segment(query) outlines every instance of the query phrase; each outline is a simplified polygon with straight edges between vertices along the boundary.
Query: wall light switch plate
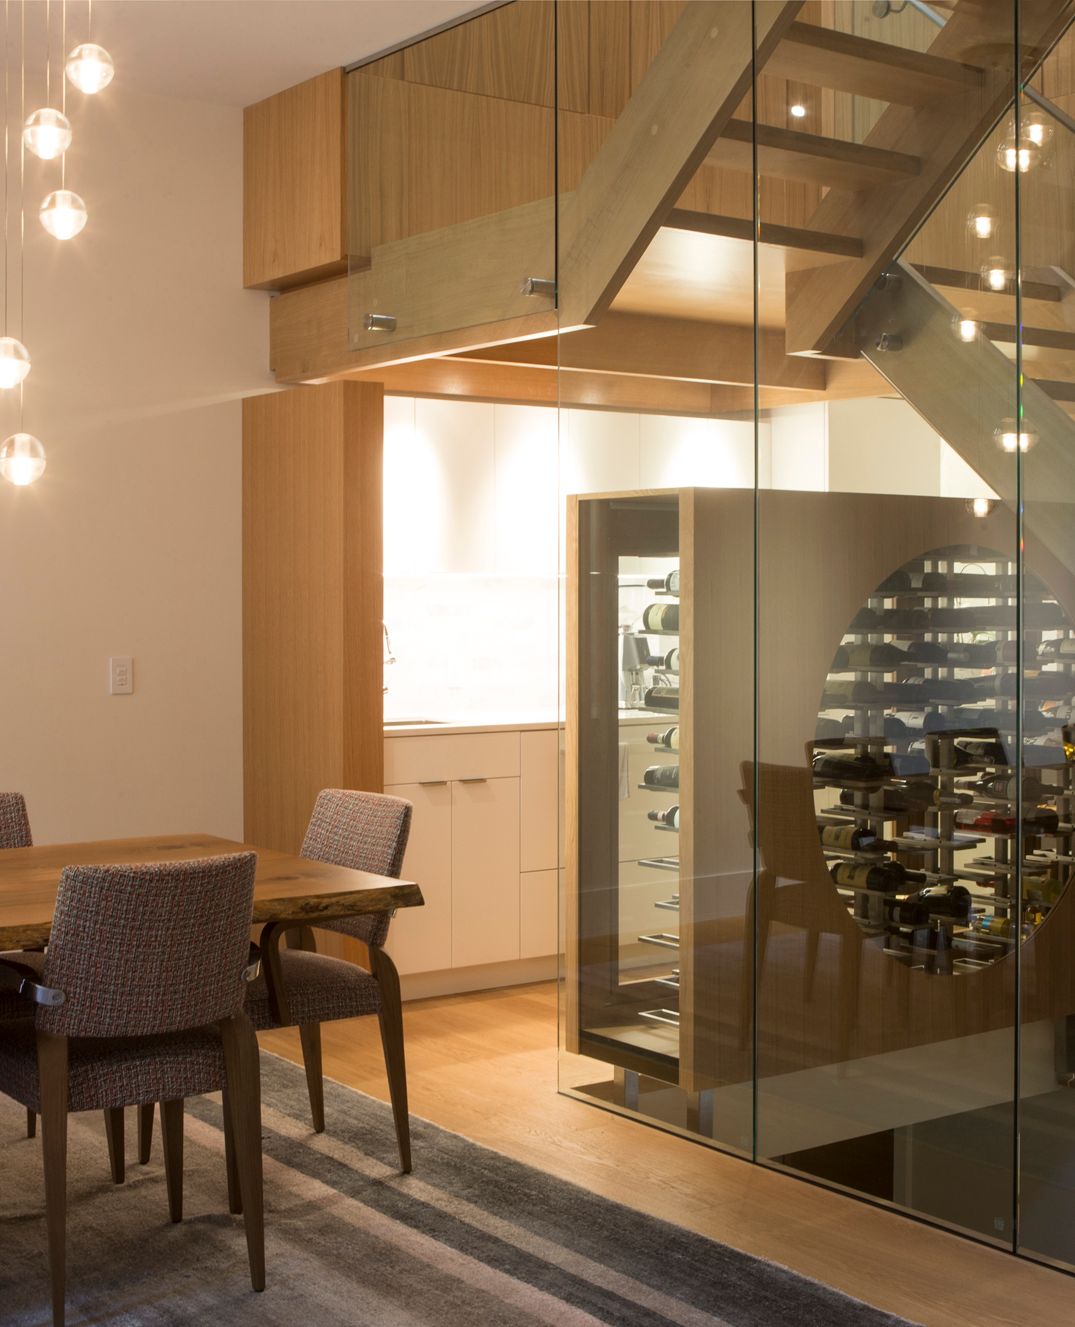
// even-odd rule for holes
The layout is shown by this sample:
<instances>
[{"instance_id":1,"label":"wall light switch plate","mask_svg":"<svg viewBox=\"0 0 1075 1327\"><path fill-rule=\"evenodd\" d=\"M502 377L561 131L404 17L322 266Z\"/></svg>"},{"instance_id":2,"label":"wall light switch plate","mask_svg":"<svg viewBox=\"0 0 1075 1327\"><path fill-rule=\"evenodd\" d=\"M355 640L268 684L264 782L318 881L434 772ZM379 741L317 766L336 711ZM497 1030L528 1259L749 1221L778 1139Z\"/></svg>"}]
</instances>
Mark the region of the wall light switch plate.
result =
<instances>
[{"instance_id":1,"label":"wall light switch plate","mask_svg":"<svg viewBox=\"0 0 1075 1327\"><path fill-rule=\"evenodd\" d=\"M114 656L109 659L109 692L113 695L123 695L133 693L133 660L131 656Z\"/></svg>"}]
</instances>

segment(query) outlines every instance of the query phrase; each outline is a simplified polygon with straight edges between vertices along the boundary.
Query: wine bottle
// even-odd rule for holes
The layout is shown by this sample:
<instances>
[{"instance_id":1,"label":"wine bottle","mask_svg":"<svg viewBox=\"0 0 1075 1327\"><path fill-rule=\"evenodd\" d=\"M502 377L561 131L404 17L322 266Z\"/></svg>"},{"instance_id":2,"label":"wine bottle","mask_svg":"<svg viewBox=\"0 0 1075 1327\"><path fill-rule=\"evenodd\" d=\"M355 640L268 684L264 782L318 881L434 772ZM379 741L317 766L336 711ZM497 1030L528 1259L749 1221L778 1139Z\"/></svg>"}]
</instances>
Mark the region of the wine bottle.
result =
<instances>
[{"instance_id":1,"label":"wine bottle","mask_svg":"<svg viewBox=\"0 0 1075 1327\"><path fill-rule=\"evenodd\" d=\"M815 753L812 763L814 777L836 784L854 784L870 787L879 787L881 783L892 771L887 757L876 757L868 753L857 754L853 749L833 751L820 751Z\"/></svg>"},{"instance_id":2,"label":"wine bottle","mask_svg":"<svg viewBox=\"0 0 1075 1327\"><path fill-rule=\"evenodd\" d=\"M663 686L654 686L646 689L644 693L643 704L645 708L678 711L679 707L679 692L678 688Z\"/></svg>"},{"instance_id":3,"label":"wine bottle","mask_svg":"<svg viewBox=\"0 0 1075 1327\"><path fill-rule=\"evenodd\" d=\"M879 837L875 831L864 826L840 825L826 825L821 828L821 842L823 846L843 851L866 852L898 851L898 846Z\"/></svg>"},{"instance_id":4,"label":"wine bottle","mask_svg":"<svg viewBox=\"0 0 1075 1327\"><path fill-rule=\"evenodd\" d=\"M669 789L678 789L679 783L679 764L670 764L666 765L656 765L648 767L643 774L643 783L649 787Z\"/></svg>"},{"instance_id":5,"label":"wine bottle","mask_svg":"<svg viewBox=\"0 0 1075 1327\"><path fill-rule=\"evenodd\" d=\"M679 631L679 605L675 603L652 603L645 608L643 615L643 630L658 633L674 633Z\"/></svg>"},{"instance_id":6,"label":"wine bottle","mask_svg":"<svg viewBox=\"0 0 1075 1327\"><path fill-rule=\"evenodd\" d=\"M1012 919L995 916L984 915L973 918L972 925L973 929L984 934L1002 937L1011 937L1015 932L1015 924Z\"/></svg>"},{"instance_id":7,"label":"wine bottle","mask_svg":"<svg viewBox=\"0 0 1075 1327\"><path fill-rule=\"evenodd\" d=\"M658 670L678 676L680 669L680 651L679 647L674 647L665 654L662 659L656 661L656 666Z\"/></svg>"},{"instance_id":8,"label":"wine bottle","mask_svg":"<svg viewBox=\"0 0 1075 1327\"><path fill-rule=\"evenodd\" d=\"M953 918L963 922L969 921L972 900L970 891L960 885L954 885L949 888L939 887L927 888L901 899L886 900L886 911L890 922L899 925L924 926L933 917Z\"/></svg>"},{"instance_id":9,"label":"wine bottle","mask_svg":"<svg viewBox=\"0 0 1075 1327\"><path fill-rule=\"evenodd\" d=\"M933 803L937 806L956 806L965 807L973 804L974 796L969 792L957 790L948 791L937 787L933 794Z\"/></svg>"},{"instance_id":10,"label":"wine bottle","mask_svg":"<svg viewBox=\"0 0 1075 1327\"><path fill-rule=\"evenodd\" d=\"M950 658L947 650L936 642L928 641L912 641L907 644L905 651L908 661L925 664L945 664Z\"/></svg>"},{"instance_id":11,"label":"wine bottle","mask_svg":"<svg viewBox=\"0 0 1075 1327\"><path fill-rule=\"evenodd\" d=\"M948 663L953 666L973 668L988 667L997 662L997 643L992 641L952 645L948 652Z\"/></svg>"},{"instance_id":12,"label":"wine bottle","mask_svg":"<svg viewBox=\"0 0 1075 1327\"><path fill-rule=\"evenodd\" d=\"M889 894L904 891L910 883L926 882L925 873L906 870L899 862L886 860L878 863L866 863L843 861L834 863L830 869L831 878L837 885L860 890L866 890Z\"/></svg>"},{"instance_id":13,"label":"wine bottle","mask_svg":"<svg viewBox=\"0 0 1075 1327\"><path fill-rule=\"evenodd\" d=\"M876 686L869 682L858 680L843 680L830 677L825 682L823 702L830 707L834 704L880 700L882 694Z\"/></svg>"},{"instance_id":14,"label":"wine bottle","mask_svg":"<svg viewBox=\"0 0 1075 1327\"><path fill-rule=\"evenodd\" d=\"M646 739L648 743L673 751L679 751L679 730L678 725L667 729L662 732L652 732L648 734Z\"/></svg>"},{"instance_id":15,"label":"wine bottle","mask_svg":"<svg viewBox=\"0 0 1075 1327\"><path fill-rule=\"evenodd\" d=\"M659 590L671 595L679 595L680 573L679 569L675 569L663 577L648 579L646 583L648 589Z\"/></svg>"},{"instance_id":16,"label":"wine bottle","mask_svg":"<svg viewBox=\"0 0 1075 1327\"><path fill-rule=\"evenodd\" d=\"M956 784L956 789L975 795L993 797L1009 801L1013 800L1017 794L1017 776L1002 774L991 774L974 781L961 781ZM1024 775L1021 794L1024 803L1036 803L1043 795L1044 787L1040 779L1032 775Z\"/></svg>"},{"instance_id":17,"label":"wine bottle","mask_svg":"<svg viewBox=\"0 0 1075 1327\"><path fill-rule=\"evenodd\" d=\"M899 816L918 814L931 806L935 789L933 783L925 780L911 780L901 786L885 788L882 801L882 809L885 814ZM846 787L841 790L840 801L841 805L854 806L861 790Z\"/></svg>"},{"instance_id":18,"label":"wine bottle","mask_svg":"<svg viewBox=\"0 0 1075 1327\"><path fill-rule=\"evenodd\" d=\"M648 819L672 829L680 829L680 808L678 804L662 811L652 810L647 813Z\"/></svg>"},{"instance_id":19,"label":"wine bottle","mask_svg":"<svg viewBox=\"0 0 1075 1327\"><path fill-rule=\"evenodd\" d=\"M835 670L846 669L881 667L893 668L908 661L904 652L896 646L889 644L852 643L838 647L833 663Z\"/></svg>"}]
</instances>

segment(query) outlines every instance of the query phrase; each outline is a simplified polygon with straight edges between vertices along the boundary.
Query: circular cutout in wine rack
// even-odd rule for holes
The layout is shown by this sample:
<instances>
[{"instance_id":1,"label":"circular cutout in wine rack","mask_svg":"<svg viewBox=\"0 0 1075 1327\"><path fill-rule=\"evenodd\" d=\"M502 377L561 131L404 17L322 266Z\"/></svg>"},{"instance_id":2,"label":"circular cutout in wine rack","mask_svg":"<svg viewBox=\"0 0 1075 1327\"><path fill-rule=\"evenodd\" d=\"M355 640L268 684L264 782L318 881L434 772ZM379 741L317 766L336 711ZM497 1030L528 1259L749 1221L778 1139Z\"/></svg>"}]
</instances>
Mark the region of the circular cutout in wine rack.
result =
<instances>
[{"instance_id":1,"label":"circular cutout in wine rack","mask_svg":"<svg viewBox=\"0 0 1075 1327\"><path fill-rule=\"evenodd\" d=\"M900 963L936 974L965 975L1003 959L1048 917L1073 872L1075 630L1048 589L1028 571L1023 577L1023 642L1022 789L1017 791L1019 649L1016 626L1018 572L1014 559L994 550L956 546L929 552L887 577L856 615L836 651L825 682L813 748L815 804L822 851L840 899L871 941ZM1016 853L1022 819L1022 907L1019 900Z\"/></svg>"}]
</instances>

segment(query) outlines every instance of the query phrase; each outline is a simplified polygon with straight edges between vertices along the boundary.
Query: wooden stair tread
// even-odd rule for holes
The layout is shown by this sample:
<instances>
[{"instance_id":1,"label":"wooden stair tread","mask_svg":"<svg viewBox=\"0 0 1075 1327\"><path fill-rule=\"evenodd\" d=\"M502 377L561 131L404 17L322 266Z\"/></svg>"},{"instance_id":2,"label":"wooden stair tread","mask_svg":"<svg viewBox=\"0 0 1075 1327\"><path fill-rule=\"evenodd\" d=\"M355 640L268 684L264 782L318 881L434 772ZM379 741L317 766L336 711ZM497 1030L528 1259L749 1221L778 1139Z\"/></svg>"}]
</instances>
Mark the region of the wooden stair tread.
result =
<instances>
[{"instance_id":1,"label":"wooden stair tread","mask_svg":"<svg viewBox=\"0 0 1075 1327\"><path fill-rule=\"evenodd\" d=\"M825 87L903 105L920 106L945 97L962 94L981 86L982 71L970 65L796 20L792 24L767 63L766 71L796 82Z\"/></svg>"},{"instance_id":2,"label":"wooden stair tread","mask_svg":"<svg viewBox=\"0 0 1075 1327\"><path fill-rule=\"evenodd\" d=\"M1075 351L1075 331L1064 331L1045 328L1023 326L1021 337L1024 345L1044 348ZM993 342L1015 345L1019 337L1019 330L1012 324L1008 324L986 321L981 324L981 332Z\"/></svg>"},{"instance_id":3,"label":"wooden stair tread","mask_svg":"<svg viewBox=\"0 0 1075 1327\"><path fill-rule=\"evenodd\" d=\"M1015 296L1015 281L1011 280L1000 290L983 290L981 273L917 263L913 267L930 284L943 288L972 291L979 294L1007 297ZM1049 283L1024 280L1021 284L1022 299L1052 303L1060 303L1062 299L1061 287Z\"/></svg>"},{"instance_id":4,"label":"wooden stair tread","mask_svg":"<svg viewBox=\"0 0 1075 1327\"><path fill-rule=\"evenodd\" d=\"M802 228L762 222L759 231L759 242L773 246L834 255L840 257L862 257L863 243L859 237L812 231ZM751 219L675 208L664 221L664 227L751 241L754 236L754 224Z\"/></svg>"},{"instance_id":5,"label":"wooden stair tread","mask_svg":"<svg viewBox=\"0 0 1075 1327\"><path fill-rule=\"evenodd\" d=\"M908 179L919 174L920 159L910 154L865 146L857 143L759 124L757 128L758 166L760 174L855 192ZM709 164L736 171L751 172L753 164L753 129L748 121L730 120L707 158Z\"/></svg>"}]
</instances>

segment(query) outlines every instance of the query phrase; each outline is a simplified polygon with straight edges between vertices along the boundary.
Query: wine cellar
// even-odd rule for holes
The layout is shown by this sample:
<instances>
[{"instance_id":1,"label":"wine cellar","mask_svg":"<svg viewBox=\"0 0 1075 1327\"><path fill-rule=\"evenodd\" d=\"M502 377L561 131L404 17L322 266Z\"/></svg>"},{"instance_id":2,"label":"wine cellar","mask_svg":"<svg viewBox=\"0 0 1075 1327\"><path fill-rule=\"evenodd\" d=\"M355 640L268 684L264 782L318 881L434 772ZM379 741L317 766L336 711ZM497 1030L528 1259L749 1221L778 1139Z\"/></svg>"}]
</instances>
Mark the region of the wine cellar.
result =
<instances>
[{"instance_id":1,"label":"wine cellar","mask_svg":"<svg viewBox=\"0 0 1075 1327\"><path fill-rule=\"evenodd\" d=\"M614 1085L592 1090L626 1105L679 1088L682 1110L654 1104L653 1113L729 1147L749 1150L750 1088L757 1090L759 1153L824 1176L832 1153L864 1136L892 1141L998 1108L1010 1094L1012 1028L1023 1026L1022 1083L1027 1094L1046 1092L1072 1073L1069 1019L1075 1007L1072 802L1075 584L1048 551L1028 538L1018 611L1014 519L1000 504L980 518L960 499L767 491L685 490L572 498L569 529L567 785L567 1010L569 1048L616 1071ZM905 1084L908 1053L927 1057L940 1091L919 1096ZM816 1106L832 1072L843 1075L839 1113ZM876 1193L896 1197L888 1170Z\"/></svg>"}]
</instances>

